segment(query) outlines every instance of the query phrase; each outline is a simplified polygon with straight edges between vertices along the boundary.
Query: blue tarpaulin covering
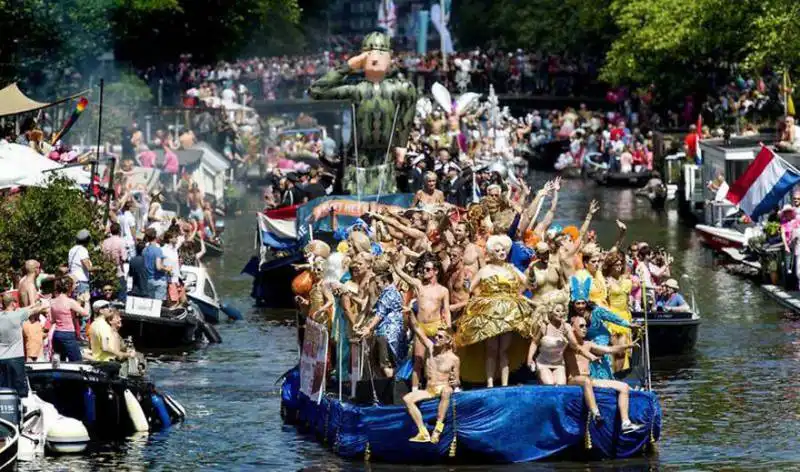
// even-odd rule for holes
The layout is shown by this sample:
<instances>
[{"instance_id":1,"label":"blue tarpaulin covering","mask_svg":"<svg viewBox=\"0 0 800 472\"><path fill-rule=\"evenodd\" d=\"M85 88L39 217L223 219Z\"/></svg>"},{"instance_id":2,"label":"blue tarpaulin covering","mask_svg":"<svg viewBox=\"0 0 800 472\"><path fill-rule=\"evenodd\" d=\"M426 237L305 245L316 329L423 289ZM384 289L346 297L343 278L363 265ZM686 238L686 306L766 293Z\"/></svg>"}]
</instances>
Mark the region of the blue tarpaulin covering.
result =
<instances>
[{"instance_id":1,"label":"blue tarpaulin covering","mask_svg":"<svg viewBox=\"0 0 800 472\"><path fill-rule=\"evenodd\" d=\"M446 461L453 451L456 459L468 456L472 462L477 458L486 463L508 463L540 460L569 449L593 458L623 458L639 453L660 435L661 412L656 395L651 392L631 391L630 416L633 422L645 425L641 430L625 435L621 434L616 392L608 389L595 389L596 397L604 422L599 424L588 421L581 388L574 386L557 387L534 385L471 390L453 394L455 405L449 408L441 441L437 444L408 442L417 431L403 406L360 406L341 402L328 395L318 404L299 392L299 373L296 369L287 375L282 392L282 402L286 419L309 431L343 457L361 457L369 447L370 460L403 463L429 463ZM438 400L428 400L419 405L430 430L435 422ZM451 450L454 432L457 438L455 449Z\"/></svg>"}]
</instances>

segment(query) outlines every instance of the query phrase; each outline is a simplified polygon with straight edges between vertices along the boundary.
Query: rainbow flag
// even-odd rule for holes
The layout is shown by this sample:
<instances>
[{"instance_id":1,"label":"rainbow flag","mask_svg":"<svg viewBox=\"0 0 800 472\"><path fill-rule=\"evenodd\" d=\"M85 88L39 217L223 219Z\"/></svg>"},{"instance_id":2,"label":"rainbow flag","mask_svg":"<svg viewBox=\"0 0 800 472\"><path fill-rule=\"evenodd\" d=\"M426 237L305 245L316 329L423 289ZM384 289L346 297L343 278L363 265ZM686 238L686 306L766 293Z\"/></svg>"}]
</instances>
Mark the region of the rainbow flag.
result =
<instances>
[{"instance_id":1,"label":"rainbow flag","mask_svg":"<svg viewBox=\"0 0 800 472\"><path fill-rule=\"evenodd\" d=\"M54 134L51 140L51 145L55 145L56 142L61 139L62 136L68 132L86 108L88 104L88 99L85 97L81 97L78 101L75 109L69 118L64 124L62 128L58 133Z\"/></svg>"}]
</instances>

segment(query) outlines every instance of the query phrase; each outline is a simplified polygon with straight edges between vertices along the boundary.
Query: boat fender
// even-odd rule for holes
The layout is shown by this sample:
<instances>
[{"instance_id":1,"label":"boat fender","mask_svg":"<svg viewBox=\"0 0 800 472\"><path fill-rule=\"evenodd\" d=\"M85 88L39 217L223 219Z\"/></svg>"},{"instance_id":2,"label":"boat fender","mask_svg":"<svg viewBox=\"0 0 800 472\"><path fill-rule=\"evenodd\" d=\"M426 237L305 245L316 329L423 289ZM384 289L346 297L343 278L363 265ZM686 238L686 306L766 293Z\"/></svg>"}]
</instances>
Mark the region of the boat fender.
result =
<instances>
[{"instance_id":1,"label":"boat fender","mask_svg":"<svg viewBox=\"0 0 800 472\"><path fill-rule=\"evenodd\" d=\"M229 319L234 320L242 320L243 318L241 313L235 306L231 305L226 302L221 302L221 310L227 315Z\"/></svg>"},{"instance_id":2,"label":"boat fender","mask_svg":"<svg viewBox=\"0 0 800 472\"><path fill-rule=\"evenodd\" d=\"M60 416L46 432L46 446L50 451L61 454L80 453L86 449L90 440L89 434L84 424L74 418Z\"/></svg>"},{"instance_id":3,"label":"boat fender","mask_svg":"<svg viewBox=\"0 0 800 472\"><path fill-rule=\"evenodd\" d=\"M127 409L128 412L133 424L135 432L145 432L149 430L149 426L147 419L139 402L131 392L129 389L125 389L124 393L124 397Z\"/></svg>"},{"instance_id":4,"label":"boat fender","mask_svg":"<svg viewBox=\"0 0 800 472\"><path fill-rule=\"evenodd\" d=\"M202 320L198 320L199 327L210 344L211 343L221 343L222 341L221 337L216 329L210 324Z\"/></svg>"},{"instance_id":5,"label":"boat fender","mask_svg":"<svg viewBox=\"0 0 800 472\"><path fill-rule=\"evenodd\" d=\"M176 416L182 419L185 418L187 413L184 407L176 400L172 396L167 393L164 393L163 396L165 403Z\"/></svg>"},{"instance_id":6,"label":"boat fender","mask_svg":"<svg viewBox=\"0 0 800 472\"><path fill-rule=\"evenodd\" d=\"M162 429L168 428L172 423L164 401L160 395L154 392L150 395L152 403L160 420L162 424Z\"/></svg>"},{"instance_id":7,"label":"boat fender","mask_svg":"<svg viewBox=\"0 0 800 472\"><path fill-rule=\"evenodd\" d=\"M96 396L91 386L87 386L87 387L84 393L84 421L87 425L91 425L95 423L96 419Z\"/></svg>"}]
</instances>

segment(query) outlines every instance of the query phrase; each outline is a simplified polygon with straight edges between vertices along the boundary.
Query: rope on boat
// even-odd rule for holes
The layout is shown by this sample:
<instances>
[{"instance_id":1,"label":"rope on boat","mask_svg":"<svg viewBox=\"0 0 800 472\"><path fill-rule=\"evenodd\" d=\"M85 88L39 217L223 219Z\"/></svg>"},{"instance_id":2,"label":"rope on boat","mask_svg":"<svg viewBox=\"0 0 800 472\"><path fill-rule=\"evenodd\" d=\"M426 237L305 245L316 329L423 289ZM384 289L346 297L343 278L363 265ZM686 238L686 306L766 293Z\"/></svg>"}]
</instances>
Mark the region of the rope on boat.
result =
<instances>
[{"instance_id":1,"label":"rope on boat","mask_svg":"<svg viewBox=\"0 0 800 472\"><path fill-rule=\"evenodd\" d=\"M589 450L592 449L592 441L590 432L591 416L590 414L587 414L586 426L585 439L585 449Z\"/></svg>"},{"instance_id":2,"label":"rope on boat","mask_svg":"<svg viewBox=\"0 0 800 472\"><path fill-rule=\"evenodd\" d=\"M335 435L335 438L333 446L333 451L338 454L339 450L340 442L340 427L341 426L337 425L334 435Z\"/></svg>"},{"instance_id":3,"label":"rope on boat","mask_svg":"<svg viewBox=\"0 0 800 472\"><path fill-rule=\"evenodd\" d=\"M457 431L456 412L456 408L455 393L451 394L452 410L453 436L453 438L449 447L449 457L453 458L456 456L457 442Z\"/></svg>"},{"instance_id":4,"label":"rope on boat","mask_svg":"<svg viewBox=\"0 0 800 472\"><path fill-rule=\"evenodd\" d=\"M371 449L369 441L367 441L365 450L364 457L365 462L369 462L371 457Z\"/></svg>"}]
</instances>

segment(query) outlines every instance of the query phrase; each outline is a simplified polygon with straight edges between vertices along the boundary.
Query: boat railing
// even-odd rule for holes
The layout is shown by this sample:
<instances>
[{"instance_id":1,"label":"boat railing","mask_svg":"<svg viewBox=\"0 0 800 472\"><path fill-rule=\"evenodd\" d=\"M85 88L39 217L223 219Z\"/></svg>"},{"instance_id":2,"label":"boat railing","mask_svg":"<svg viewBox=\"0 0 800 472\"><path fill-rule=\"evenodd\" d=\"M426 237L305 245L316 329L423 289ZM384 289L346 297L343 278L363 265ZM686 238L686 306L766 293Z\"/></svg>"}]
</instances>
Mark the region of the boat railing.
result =
<instances>
[{"instance_id":1,"label":"boat railing","mask_svg":"<svg viewBox=\"0 0 800 472\"><path fill-rule=\"evenodd\" d=\"M705 221L707 225L718 227L725 227L737 221L737 217L735 216L738 212L737 207L728 202L720 201L710 200L706 202L705 209Z\"/></svg>"}]
</instances>

